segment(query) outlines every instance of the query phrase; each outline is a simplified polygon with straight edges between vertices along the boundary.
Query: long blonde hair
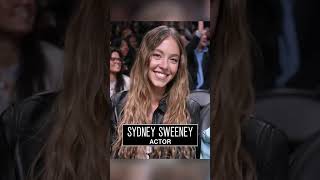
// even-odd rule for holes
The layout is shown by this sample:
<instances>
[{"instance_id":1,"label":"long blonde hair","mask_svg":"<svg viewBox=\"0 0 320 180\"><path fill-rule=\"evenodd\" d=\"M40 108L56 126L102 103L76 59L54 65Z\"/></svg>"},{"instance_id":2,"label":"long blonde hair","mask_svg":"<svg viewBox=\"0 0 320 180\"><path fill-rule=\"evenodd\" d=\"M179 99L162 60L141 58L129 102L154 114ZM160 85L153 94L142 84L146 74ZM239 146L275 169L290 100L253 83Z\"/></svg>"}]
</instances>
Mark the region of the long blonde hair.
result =
<instances>
[{"instance_id":1,"label":"long blonde hair","mask_svg":"<svg viewBox=\"0 0 320 180\"><path fill-rule=\"evenodd\" d=\"M151 100L150 98L152 89L148 77L148 72L151 54L163 41L169 37L172 37L178 44L180 51L180 59L177 73L170 83L167 86L165 94L167 110L165 113L163 123L166 124L187 124L191 122L190 116L187 110L187 98L189 91L188 75L186 54L178 33L175 29L164 26L160 26L153 29L146 34L143 39L130 75L132 82L130 89L127 95L127 100L122 111L122 118L118 123L116 128L117 130L117 137L112 147L113 156L116 156L120 158L136 158L141 148L137 147L121 147L122 137L122 124L143 124L147 123L148 112L147 111L151 106ZM193 158L195 155L193 148L181 147L165 148L167 147L157 147L151 155L152 158L158 158L162 157L167 158Z\"/></svg>"}]
</instances>

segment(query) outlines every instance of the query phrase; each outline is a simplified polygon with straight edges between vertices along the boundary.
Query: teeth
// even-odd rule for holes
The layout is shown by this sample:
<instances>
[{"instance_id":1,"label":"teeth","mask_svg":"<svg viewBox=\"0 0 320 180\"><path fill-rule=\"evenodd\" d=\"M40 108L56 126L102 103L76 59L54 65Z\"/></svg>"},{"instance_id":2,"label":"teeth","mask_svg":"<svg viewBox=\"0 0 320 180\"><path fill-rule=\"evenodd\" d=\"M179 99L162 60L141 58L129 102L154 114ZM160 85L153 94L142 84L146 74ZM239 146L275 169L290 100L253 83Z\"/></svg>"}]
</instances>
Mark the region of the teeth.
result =
<instances>
[{"instance_id":1,"label":"teeth","mask_svg":"<svg viewBox=\"0 0 320 180\"><path fill-rule=\"evenodd\" d=\"M157 77L161 79L163 79L167 77L167 75L159 72L155 72L156 76Z\"/></svg>"}]
</instances>

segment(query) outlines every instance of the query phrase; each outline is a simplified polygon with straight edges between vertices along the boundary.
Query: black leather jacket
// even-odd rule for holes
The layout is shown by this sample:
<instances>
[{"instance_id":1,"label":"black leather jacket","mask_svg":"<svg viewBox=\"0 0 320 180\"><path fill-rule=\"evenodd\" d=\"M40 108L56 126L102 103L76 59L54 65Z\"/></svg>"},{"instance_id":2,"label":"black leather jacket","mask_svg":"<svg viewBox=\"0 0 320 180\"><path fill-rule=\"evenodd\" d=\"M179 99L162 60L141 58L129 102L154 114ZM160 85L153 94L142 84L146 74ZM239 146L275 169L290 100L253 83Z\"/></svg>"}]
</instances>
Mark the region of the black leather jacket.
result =
<instances>
[{"instance_id":1,"label":"black leather jacket","mask_svg":"<svg viewBox=\"0 0 320 180\"><path fill-rule=\"evenodd\" d=\"M53 122L50 122L50 112L53 103L56 98L57 93L42 93L27 99L19 104L12 106L3 113L0 119L0 180L12 180L17 179L21 180L25 179L27 173L30 169L31 165L47 138L50 132L50 128ZM251 154L257 165L258 180L286 180L288 169L288 146L286 136L272 126L262 121L252 119L244 129L244 144Z\"/></svg>"},{"instance_id":2,"label":"black leather jacket","mask_svg":"<svg viewBox=\"0 0 320 180\"><path fill-rule=\"evenodd\" d=\"M127 98L127 95L128 91L125 91L118 93L111 97L113 111L112 120L112 139L114 140L116 135L115 130L117 123L120 119L121 114L120 114L123 109L124 106ZM189 113L191 117L191 124L198 124L198 145L199 145L196 149L197 158L201 157L200 156L200 151L201 145L200 136L202 131L201 129L201 125L202 123L200 119L200 104L194 100L188 97L187 102L187 108ZM160 100L158 108L155 110L153 115L152 122L154 124L162 124L163 122L163 118L165 114L167 106L166 103L165 99L161 99L163 100Z\"/></svg>"},{"instance_id":3,"label":"black leather jacket","mask_svg":"<svg viewBox=\"0 0 320 180\"><path fill-rule=\"evenodd\" d=\"M7 165L1 174L0 179L9 180L25 180L28 173L33 162L43 146L49 135L52 123L51 120L50 111L58 93L54 92L49 92L47 93L41 93L26 99L19 104L13 105L3 112L0 119L0 133L4 139L0 139L1 144L5 144L5 147L0 147L0 155L1 163L6 163Z\"/></svg>"},{"instance_id":4,"label":"black leather jacket","mask_svg":"<svg viewBox=\"0 0 320 180\"><path fill-rule=\"evenodd\" d=\"M256 165L258 180L288 180L289 162L289 145L287 136L279 130L270 124L263 121L251 118L247 123L243 125L243 140L242 142L246 149L250 154L253 160Z\"/></svg>"}]
</instances>

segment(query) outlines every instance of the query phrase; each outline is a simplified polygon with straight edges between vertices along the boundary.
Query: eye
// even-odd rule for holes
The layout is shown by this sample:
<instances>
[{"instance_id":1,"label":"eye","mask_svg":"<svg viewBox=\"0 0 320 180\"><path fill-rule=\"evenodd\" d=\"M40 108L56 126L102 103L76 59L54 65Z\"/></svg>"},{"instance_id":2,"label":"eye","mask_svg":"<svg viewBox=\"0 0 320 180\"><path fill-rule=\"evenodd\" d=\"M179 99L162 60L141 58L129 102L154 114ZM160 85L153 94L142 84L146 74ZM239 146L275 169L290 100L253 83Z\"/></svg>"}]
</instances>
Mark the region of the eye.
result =
<instances>
[{"instance_id":1,"label":"eye","mask_svg":"<svg viewBox=\"0 0 320 180\"><path fill-rule=\"evenodd\" d=\"M170 60L173 64L177 64L179 61L179 59L175 58L171 58Z\"/></svg>"},{"instance_id":2,"label":"eye","mask_svg":"<svg viewBox=\"0 0 320 180\"><path fill-rule=\"evenodd\" d=\"M152 56L154 59L159 60L161 59L161 55L158 53L153 53Z\"/></svg>"}]
</instances>

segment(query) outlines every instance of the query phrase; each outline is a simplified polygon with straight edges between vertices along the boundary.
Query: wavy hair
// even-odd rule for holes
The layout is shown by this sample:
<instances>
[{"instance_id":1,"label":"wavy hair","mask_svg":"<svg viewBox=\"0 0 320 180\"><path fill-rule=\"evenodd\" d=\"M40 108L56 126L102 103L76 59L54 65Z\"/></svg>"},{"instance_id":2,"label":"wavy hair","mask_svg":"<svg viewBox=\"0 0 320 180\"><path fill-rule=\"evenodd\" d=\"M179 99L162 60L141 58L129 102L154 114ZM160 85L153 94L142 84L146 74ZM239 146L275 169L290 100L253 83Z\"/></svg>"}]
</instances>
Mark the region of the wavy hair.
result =
<instances>
[{"instance_id":1,"label":"wavy hair","mask_svg":"<svg viewBox=\"0 0 320 180\"><path fill-rule=\"evenodd\" d=\"M254 180L256 177L254 163L250 155L243 145L242 138L242 130L253 111L254 95L252 83L251 64L251 51L252 43L251 35L248 28L246 13L246 9L247 5L245 0L223 0L219 1L215 0L217 7L213 6L218 12L218 20L210 23L217 23L214 34L214 53L214 77L212 85L214 99L213 104L211 120L211 126L213 127L211 144L213 157L212 160L212 178L220 180Z\"/></svg>"},{"instance_id":2,"label":"wavy hair","mask_svg":"<svg viewBox=\"0 0 320 180\"><path fill-rule=\"evenodd\" d=\"M108 101L109 97L106 88L109 82L107 73L109 64L104 61L109 58L109 41L110 37L109 32L110 28L109 19L110 18L108 1L102 0L82 0L68 27L65 43L64 86L63 90L59 93L52 110L49 136L44 146L40 152L31 170L30 179L61 180L105 180L109 179L109 135L110 120L107 115L109 110Z\"/></svg>"},{"instance_id":3,"label":"wavy hair","mask_svg":"<svg viewBox=\"0 0 320 180\"><path fill-rule=\"evenodd\" d=\"M122 111L122 118L118 123L116 128L117 130L117 136L112 148L113 157L114 156L121 158L136 158L143 148L139 147L121 147L122 139L122 124L137 124L152 123L147 121L148 113L146 110L150 109L151 105L151 101L150 97L152 92L150 81L148 78L148 72L150 60L153 51L167 38L172 37L178 44L180 52L180 59L177 73L170 83L167 86L164 96L166 100L167 110L165 113L163 123L166 124L187 124L191 122L190 116L187 110L186 103L189 90L187 64L186 54L178 33L175 29L165 26L160 26L151 30L144 36L133 67L130 75L132 84L127 96L127 100ZM152 158L195 158L195 153L193 148L185 147L177 147L171 148L163 147L161 148L157 147L151 155Z\"/></svg>"}]
</instances>

